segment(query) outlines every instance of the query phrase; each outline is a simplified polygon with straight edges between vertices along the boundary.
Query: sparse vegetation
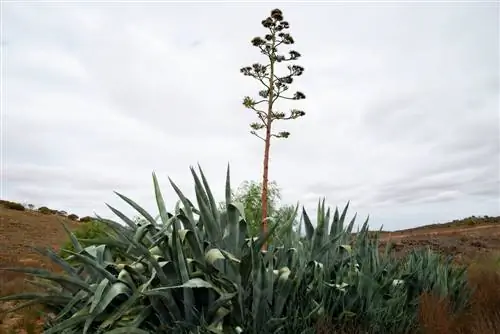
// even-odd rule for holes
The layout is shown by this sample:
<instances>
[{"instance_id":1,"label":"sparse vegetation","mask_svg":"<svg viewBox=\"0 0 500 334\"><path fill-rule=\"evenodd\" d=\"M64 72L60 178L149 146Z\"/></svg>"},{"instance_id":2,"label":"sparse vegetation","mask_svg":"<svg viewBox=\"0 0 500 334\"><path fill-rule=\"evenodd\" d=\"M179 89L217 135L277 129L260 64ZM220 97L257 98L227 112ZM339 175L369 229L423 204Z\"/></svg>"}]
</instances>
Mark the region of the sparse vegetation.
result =
<instances>
[{"instance_id":1,"label":"sparse vegetation","mask_svg":"<svg viewBox=\"0 0 500 334\"><path fill-rule=\"evenodd\" d=\"M38 208L38 212L41 212L39 213L50 215L57 214L57 210L53 210L45 206L41 206L43 207Z\"/></svg>"},{"instance_id":2,"label":"sparse vegetation","mask_svg":"<svg viewBox=\"0 0 500 334\"><path fill-rule=\"evenodd\" d=\"M402 230L401 232L411 232L416 230L429 229L435 229L456 228L460 228L465 227L486 225L499 224L500 226L500 217L482 216L472 216L465 218L452 220L454 221L438 224L432 224L421 226L414 228Z\"/></svg>"},{"instance_id":3,"label":"sparse vegetation","mask_svg":"<svg viewBox=\"0 0 500 334\"><path fill-rule=\"evenodd\" d=\"M8 209L20 211L25 211L26 209L22 204L14 202L4 200L0 200L0 205Z\"/></svg>"},{"instance_id":4,"label":"sparse vegetation","mask_svg":"<svg viewBox=\"0 0 500 334\"><path fill-rule=\"evenodd\" d=\"M82 217L78 220L81 222L90 222L94 220L95 220L95 218L88 216L84 216L86 217Z\"/></svg>"},{"instance_id":5,"label":"sparse vegetation","mask_svg":"<svg viewBox=\"0 0 500 334\"><path fill-rule=\"evenodd\" d=\"M67 217L71 220L76 221L80 218L75 214L69 214Z\"/></svg>"}]
</instances>

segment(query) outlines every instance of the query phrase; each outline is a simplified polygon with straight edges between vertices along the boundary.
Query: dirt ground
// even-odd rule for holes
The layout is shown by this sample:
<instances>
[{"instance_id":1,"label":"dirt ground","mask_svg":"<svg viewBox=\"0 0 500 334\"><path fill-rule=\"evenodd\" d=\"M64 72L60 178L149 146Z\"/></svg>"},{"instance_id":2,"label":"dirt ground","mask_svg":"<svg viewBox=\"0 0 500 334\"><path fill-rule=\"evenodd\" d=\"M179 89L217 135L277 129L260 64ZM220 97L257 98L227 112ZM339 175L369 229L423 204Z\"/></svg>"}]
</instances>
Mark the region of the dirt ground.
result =
<instances>
[{"instance_id":1,"label":"dirt ground","mask_svg":"<svg viewBox=\"0 0 500 334\"><path fill-rule=\"evenodd\" d=\"M31 250L26 246L52 246L58 249L67 237L66 232L62 226L61 221L65 223L68 228L73 229L77 227L79 223L57 215L47 215L32 211L19 211L7 209L0 206L0 266L19 266L52 268L50 261ZM22 333L26 322L34 320L21 317L17 314L2 314L2 311L8 310L13 306L12 303L0 303L0 334L7 333ZM0 271L0 296L27 290L31 288L24 283L24 277L20 274ZM30 317L38 317L34 308L30 313Z\"/></svg>"},{"instance_id":2,"label":"dirt ground","mask_svg":"<svg viewBox=\"0 0 500 334\"><path fill-rule=\"evenodd\" d=\"M381 234L381 244L384 245L388 241L392 241L397 252L403 254L415 248L430 247L431 249L444 255L453 256L454 260L459 263L468 263L480 259L500 255L500 216L495 222L488 222L488 224L480 224L464 227L441 227L437 226L433 228L424 227L420 229L415 229L411 231L389 232Z\"/></svg>"},{"instance_id":3,"label":"dirt ground","mask_svg":"<svg viewBox=\"0 0 500 334\"><path fill-rule=\"evenodd\" d=\"M456 261L468 263L477 259L500 255L500 217L491 217L487 219L482 218L439 225L425 226L409 230L393 232L382 232L381 237L381 246L391 239L395 248L401 255L412 249L429 246L434 250L447 255L453 255ZM17 211L0 207L0 266L20 266L53 268L49 261L30 250L25 246L51 246L57 248L68 238L61 224L61 220L71 229L76 228L80 223L52 214L47 215L32 211ZM25 312L22 316L14 314L3 315L2 312L11 307L11 303L0 303L0 333L27 333L22 329L27 321ZM0 296L29 289L24 282L24 278L20 275L0 271ZM30 317L37 318L36 310L32 310ZM39 332L35 329L33 333Z\"/></svg>"}]
</instances>

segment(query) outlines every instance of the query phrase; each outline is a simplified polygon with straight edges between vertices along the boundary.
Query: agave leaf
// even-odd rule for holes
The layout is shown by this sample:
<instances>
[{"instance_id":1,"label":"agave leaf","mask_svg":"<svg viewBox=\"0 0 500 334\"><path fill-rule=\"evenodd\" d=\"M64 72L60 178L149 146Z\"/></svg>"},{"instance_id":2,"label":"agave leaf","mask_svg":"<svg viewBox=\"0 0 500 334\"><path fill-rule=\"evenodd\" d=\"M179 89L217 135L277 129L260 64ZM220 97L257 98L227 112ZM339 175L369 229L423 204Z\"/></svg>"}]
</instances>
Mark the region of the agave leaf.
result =
<instances>
[{"instance_id":1,"label":"agave leaf","mask_svg":"<svg viewBox=\"0 0 500 334\"><path fill-rule=\"evenodd\" d=\"M1 267L0 271L7 271L23 273L33 276L52 281L56 282L70 291L80 290L84 290L90 292L92 292L88 283L87 283L78 277L74 277L57 274L51 272L40 268L18 267Z\"/></svg>"},{"instance_id":2,"label":"agave leaf","mask_svg":"<svg viewBox=\"0 0 500 334\"><path fill-rule=\"evenodd\" d=\"M173 226L173 255L176 261L177 267L179 271L179 277L182 283L188 282L190 277L188 267L180 241L178 233L177 225L175 223ZM192 290L188 289L183 289L183 296L184 314L188 322L191 322L193 318L194 300L194 296Z\"/></svg>"},{"instance_id":3,"label":"agave leaf","mask_svg":"<svg viewBox=\"0 0 500 334\"><path fill-rule=\"evenodd\" d=\"M113 275L94 259L88 256L78 253L73 252L69 250L62 250L76 258L81 262L87 265L92 268L95 272L99 273L102 277L108 279L110 282L115 283L117 279Z\"/></svg>"},{"instance_id":4,"label":"agave leaf","mask_svg":"<svg viewBox=\"0 0 500 334\"><path fill-rule=\"evenodd\" d=\"M230 184L230 166L228 162L226 173L225 193L225 199L226 205L230 204L232 201L232 192Z\"/></svg>"},{"instance_id":5,"label":"agave leaf","mask_svg":"<svg viewBox=\"0 0 500 334\"><path fill-rule=\"evenodd\" d=\"M43 256L49 257L52 261L60 267L71 276L78 276L76 271L65 261L56 253L50 249L37 247L27 246L29 249Z\"/></svg>"},{"instance_id":6,"label":"agave leaf","mask_svg":"<svg viewBox=\"0 0 500 334\"><path fill-rule=\"evenodd\" d=\"M338 228L338 223L340 218L339 215L338 207L336 207L332 223L330 227L330 236L335 235L336 235L340 232Z\"/></svg>"},{"instance_id":7,"label":"agave leaf","mask_svg":"<svg viewBox=\"0 0 500 334\"><path fill-rule=\"evenodd\" d=\"M25 282L33 286L41 289L47 292L49 292L53 294L62 295L69 294L71 293L64 291L63 293L63 288L53 282L47 280L39 279L25 279Z\"/></svg>"},{"instance_id":8,"label":"agave leaf","mask_svg":"<svg viewBox=\"0 0 500 334\"><path fill-rule=\"evenodd\" d=\"M345 235L341 232L336 235L333 236L313 254L312 258L318 260L316 259L321 259L323 255L327 253L338 240L344 236ZM346 245L346 246L350 247L347 245Z\"/></svg>"},{"instance_id":9,"label":"agave leaf","mask_svg":"<svg viewBox=\"0 0 500 334\"><path fill-rule=\"evenodd\" d=\"M190 230L183 230L185 231L185 235L184 237L188 244L190 249L191 250L195 260L196 260L201 264L203 264L203 259L204 259L203 255L202 246L199 241L196 235L196 233Z\"/></svg>"},{"instance_id":10,"label":"agave leaf","mask_svg":"<svg viewBox=\"0 0 500 334\"><path fill-rule=\"evenodd\" d=\"M279 224L275 224L271 226L266 235L261 232L260 236L257 238L253 244L255 246L253 246L255 251L259 251L261 250L263 245L267 243L272 236L274 236L278 228L280 227Z\"/></svg>"},{"instance_id":11,"label":"agave leaf","mask_svg":"<svg viewBox=\"0 0 500 334\"><path fill-rule=\"evenodd\" d=\"M322 202L318 202L317 217L317 226L314 233L313 232L312 247L312 252L314 259L316 253L324 243L324 235L325 227L327 224L326 220L325 222L324 205L324 200L325 202L324 198Z\"/></svg>"},{"instance_id":12,"label":"agave leaf","mask_svg":"<svg viewBox=\"0 0 500 334\"><path fill-rule=\"evenodd\" d=\"M260 254L254 254L254 260L253 260L255 271L254 270L253 292L252 313L253 317L254 333L264 332L264 327L267 311L267 301L266 294L267 286L266 273L266 269L262 260Z\"/></svg>"},{"instance_id":13,"label":"agave leaf","mask_svg":"<svg viewBox=\"0 0 500 334\"><path fill-rule=\"evenodd\" d=\"M275 317L280 317L283 313L284 308L289 297L293 289L293 282L290 278L291 270L287 267L280 269L280 273L278 278L276 292L276 299L273 306L273 313Z\"/></svg>"},{"instance_id":14,"label":"agave leaf","mask_svg":"<svg viewBox=\"0 0 500 334\"><path fill-rule=\"evenodd\" d=\"M339 224L339 228L343 230L343 226L345 219L350 203L350 201L349 200L344 208L342 213L340 217Z\"/></svg>"},{"instance_id":15,"label":"agave leaf","mask_svg":"<svg viewBox=\"0 0 500 334\"><path fill-rule=\"evenodd\" d=\"M305 227L306 232L306 236L307 240L312 241L314 234L314 228L306 211L305 212L305 208L303 208L303 210L302 215Z\"/></svg>"},{"instance_id":16,"label":"agave leaf","mask_svg":"<svg viewBox=\"0 0 500 334\"><path fill-rule=\"evenodd\" d=\"M157 260L151 254L147 248L141 244L136 242L131 238L124 233L120 231L116 231L119 236L130 243L131 247L135 247L135 250L144 258L146 258L155 270L157 275L160 280L161 284L168 285L168 279L161 268Z\"/></svg>"},{"instance_id":17,"label":"agave leaf","mask_svg":"<svg viewBox=\"0 0 500 334\"><path fill-rule=\"evenodd\" d=\"M226 236L226 242L227 250L237 256L241 256L241 250L246 238L247 234L247 224L245 220L244 208L242 204L237 202L228 202L226 205L227 214L228 236ZM244 217L241 220L240 217Z\"/></svg>"},{"instance_id":18,"label":"agave leaf","mask_svg":"<svg viewBox=\"0 0 500 334\"><path fill-rule=\"evenodd\" d=\"M107 263L109 263L113 262L113 256L110 250L105 246L107 245L92 245L85 248L84 251L88 254L95 259L96 263L104 267Z\"/></svg>"},{"instance_id":19,"label":"agave leaf","mask_svg":"<svg viewBox=\"0 0 500 334\"><path fill-rule=\"evenodd\" d=\"M65 221L60 220L60 222L66 233L69 237L75 250L78 252L82 251L83 249L82 245L79 243L74 233L73 233L69 230L64 222Z\"/></svg>"},{"instance_id":20,"label":"agave leaf","mask_svg":"<svg viewBox=\"0 0 500 334\"><path fill-rule=\"evenodd\" d=\"M190 225L188 228L189 229L193 231L196 231L195 226L195 220L193 214L192 205L190 201L186 198L182 192L169 177L169 181L172 187L178 196L183 205L183 210L188 220Z\"/></svg>"},{"instance_id":21,"label":"agave leaf","mask_svg":"<svg viewBox=\"0 0 500 334\"><path fill-rule=\"evenodd\" d=\"M127 270L124 269L120 271L118 275L118 281L122 282L128 286L131 289L135 291L136 289L136 287L131 275Z\"/></svg>"},{"instance_id":22,"label":"agave leaf","mask_svg":"<svg viewBox=\"0 0 500 334\"><path fill-rule=\"evenodd\" d=\"M214 289L214 286L210 283L200 278L193 278L180 285L168 286L158 288L150 289L149 291L145 291L143 294L147 296L163 295L162 294L162 292L168 291L172 289L187 288L194 289L199 288L203 288Z\"/></svg>"},{"instance_id":23,"label":"agave leaf","mask_svg":"<svg viewBox=\"0 0 500 334\"><path fill-rule=\"evenodd\" d=\"M237 212L240 216L240 217L246 221L245 210L243 203L239 202L231 202L229 205L234 207L237 211Z\"/></svg>"},{"instance_id":24,"label":"agave leaf","mask_svg":"<svg viewBox=\"0 0 500 334\"><path fill-rule=\"evenodd\" d=\"M274 333L282 333L283 331L283 326L288 319L287 317L283 317L279 318L272 318L267 321L267 328ZM303 334L305 333L300 333Z\"/></svg>"},{"instance_id":25,"label":"agave leaf","mask_svg":"<svg viewBox=\"0 0 500 334\"><path fill-rule=\"evenodd\" d=\"M153 172L152 174L154 186L156 201L158 208L161 220L164 226L167 227L171 224L172 221L171 221L168 213L166 209L165 204L157 178L155 173Z\"/></svg>"},{"instance_id":26,"label":"agave leaf","mask_svg":"<svg viewBox=\"0 0 500 334\"><path fill-rule=\"evenodd\" d=\"M227 224L229 227L229 240L234 242L229 242L229 250L238 256L241 255L240 250L246 236L246 224L244 227L240 222L239 216L243 217L243 220L245 220L244 208L242 204L237 204L232 201L232 192L230 182L230 167L228 163L226 175L225 194L225 200L227 215ZM243 238L241 238L242 228L244 228Z\"/></svg>"},{"instance_id":27,"label":"agave leaf","mask_svg":"<svg viewBox=\"0 0 500 334\"><path fill-rule=\"evenodd\" d=\"M110 315L99 327L100 329L109 328L124 315L129 311L132 306L138 302L140 298L144 295L144 293L149 287L155 276L152 276L149 280L140 286L138 288L126 301L119 306L117 310Z\"/></svg>"},{"instance_id":28,"label":"agave leaf","mask_svg":"<svg viewBox=\"0 0 500 334\"><path fill-rule=\"evenodd\" d=\"M124 195L121 194L117 192L114 193L117 195L128 204L131 206L148 221L152 224L156 226L156 220L145 210L135 202Z\"/></svg>"},{"instance_id":29,"label":"agave leaf","mask_svg":"<svg viewBox=\"0 0 500 334\"><path fill-rule=\"evenodd\" d=\"M157 232L155 225L154 225L149 222L148 222L143 225L139 226L135 232L134 239L137 243L143 243L143 241L142 241L144 237L147 237L148 241L152 243L154 239L153 240L153 235L154 237L156 230Z\"/></svg>"},{"instance_id":30,"label":"agave leaf","mask_svg":"<svg viewBox=\"0 0 500 334\"><path fill-rule=\"evenodd\" d=\"M208 202L208 198L203 189L201 182L196 174L192 168L192 173L195 183L195 192L198 203L198 206L200 210L200 218L204 221L204 226L207 232L211 242L217 243L222 237L222 232L220 229L219 222L215 220L215 218L209 206Z\"/></svg>"},{"instance_id":31,"label":"agave leaf","mask_svg":"<svg viewBox=\"0 0 500 334\"><path fill-rule=\"evenodd\" d=\"M131 222L135 225L131 226L127 224L129 226L124 226L112 220L105 218L102 217L97 214L96 213L96 217L98 221L106 225L114 232L119 231L123 233L128 233L130 234L134 232L137 227L137 225L133 222Z\"/></svg>"},{"instance_id":32,"label":"agave leaf","mask_svg":"<svg viewBox=\"0 0 500 334\"><path fill-rule=\"evenodd\" d=\"M352 231L355 221L357 217L357 213L355 213L348 226L346 230L346 233L350 234Z\"/></svg>"},{"instance_id":33,"label":"agave leaf","mask_svg":"<svg viewBox=\"0 0 500 334\"><path fill-rule=\"evenodd\" d=\"M108 286L110 282L106 279L103 279L99 284L94 294L90 308L90 313L93 313L100 301L105 290Z\"/></svg>"},{"instance_id":34,"label":"agave leaf","mask_svg":"<svg viewBox=\"0 0 500 334\"><path fill-rule=\"evenodd\" d=\"M232 293L223 293L215 302L211 304L207 312L207 319L212 323L216 322L221 319L214 320L216 319L213 318L217 315L218 310L228 304L237 294L236 292Z\"/></svg>"},{"instance_id":35,"label":"agave leaf","mask_svg":"<svg viewBox=\"0 0 500 334\"><path fill-rule=\"evenodd\" d=\"M130 289L124 284L119 282L108 286L99 297L99 301L96 305L96 311L100 314L105 312L105 311L114 299L121 295L126 295L129 299L132 294Z\"/></svg>"},{"instance_id":36,"label":"agave leaf","mask_svg":"<svg viewBox=\"0 0 500 334\"><path fill-rule=\"evenodd\" d=\"M127 242L125 242L115 238L104 238L86 239L80 238L82 239L78 239L83 243L91 245L89 246L101 245L106 246L111 250L125 250L131 245ZM125 252L121 255L125 256L129 255L129 258L133 258L131 255L126 252ZM84 249L88 252L88 248Z\"/></svg>"},{"instance_id":37,"label":"agave leaf","mask_svg":"<svg viewBox=\"0 0 500 334\"><path fill-rule=\"evenodd\" d=\"M45 330L44 334L52 334L63 333L68 330L72 329L76 329L76 326L86 321L89 315L82 312L84 314L76 314L70 318L58 323L49 329Z\"/></svg>"},{"instance_id":38,"label":"agave leaf","mask_svg":"<svg viewBox=\"0 0 500 334\"><path fill-rule=\"evenodd\" d=\"M67 303L63 309L58 313L56 318L55 321L56 323L62 321L63 318L76 307L77 304L88 298L89 294L88 292L82 290L75 294L71 301Z\"/></svg>"},{"instance_id":39,"label":"agave leaf","mask_svg":"<svg viewBox=\"0 0 500 334\"><path fill-rule=\"evenodd\" d=\"M238 264L242 262L232 254L222 249L219 249L219 250L224 257L229 260L231 260L228 262L236 263Z\"/></svg>"},{"instance_id":40,"label":"agave leaf","mask_svg":"<svg viewBox=\"0 0 500 334\"><path fill-rule=\"evenodd\" d=\"M106 203L106 206L117 216L124 222L134 230L137 228L137 224L120 211Z\"/></svg>"},{"instance_id":41,"label":"agave leaf","mask_svg":"<svg viewBox=\"0 0 500 334\"><path fill-rule=\"evenodd\" d=\"M120 328L117 328L106 332L106 334L150 334L150 332L138 328L132 327L124 327Z\"/></svg>"},{"instance_id":42,"label":"agave leaf","mask_svg":"<svg viewBox=\"0 0 500 334\"><path fill-rule=\"evenodd\" d=\"M201 181L193 167L191 165L190 170L192 175L195 182L195 190L198 186L200 192L200 196L203 202L208 206L209 206L209 201L208 196L205 189L204 188ZM208 210L211 211L211 209ZM214 217L213 214L212 217Z\"/></svg>"},{"instance_id":43,"label":"agave leaf","mask_svg":"<svg viewBox=\"0 0 500 334\"><path fill-rule=\"evenodd\" d=\"M69 302L72 298L71 296L57 295L50 294L44 293L21 293L0 297L0 301L4 302L9 301L16 301L27 300L31 301L35 304L41 303L45 304L60 305ZM18 307L9 310L5 313L13 312L17 310L26 306Z\"/></svg>"},{"instance_id":44,"label":"agave leaf","mask_svg":"<svg viewBox=\"0 0 500 334\"><path fill-rule=\"evenodd\" d=\"M265 296L268 305L272 305L273 301L274 289L274 283L275 279L274 274L274 252L268 250L264 257L264 262L263 264L265 267L267 275L265 276L266 284Z\"/></svg>"},{"instance_id":45,"label":"agave leaf","mask_svg":"<svg viewBox=\"0 0 500 334\"><path fill-rule=\"evenodd\" d=\"M198 166L204 187L207 194L209 203L213 214L216 221L220 221L220 215L217 204L214 197L212 193L208 182L206 178L200 165L198 165Z\"/></svg>"}]
</instances>

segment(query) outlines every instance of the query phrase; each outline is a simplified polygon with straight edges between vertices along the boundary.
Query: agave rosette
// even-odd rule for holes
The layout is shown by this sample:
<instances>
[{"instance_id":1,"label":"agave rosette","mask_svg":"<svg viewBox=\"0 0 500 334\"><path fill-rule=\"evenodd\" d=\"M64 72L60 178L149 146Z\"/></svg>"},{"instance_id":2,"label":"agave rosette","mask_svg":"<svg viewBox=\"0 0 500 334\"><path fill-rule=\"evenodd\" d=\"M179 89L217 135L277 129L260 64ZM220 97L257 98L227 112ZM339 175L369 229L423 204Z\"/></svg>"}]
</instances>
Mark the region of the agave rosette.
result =
<instances>
[{"instance_id":1,"label":"agave rosette","mask_svg":"<svg viewBox=\"0 0 500 334\"><path fill-rule=\"evenodd\" d=\"M349 203L340 213L337 208L332 216L324 201L319 201L315 225L303 208L298 232L293 227L298 207L288 221L274 223L269 234L249 239L242 205L231 201L229 167L227 171L225 191L225 207L220 211L201 168L198 175L192 167L196 198L196 207L170 179L171 185L179 197L172 213L167 211L155 173L152 180L160 219L155 218L136 203L124 195L116 194L137 211L143 219L139 224L115 208L108 207L123 223L99 217L95 218L110 227L105 239L79 240L68 231L74 250L65 252L69 255L63 258L50 249L35 249L60 266L64 273L54 273L38 268L1 268L26 273L37 278L33 283L43 287L43 292L6 296L0 300L25 300L19 307L42 303L54 316L47 320L45 333L168 333L172 332L207 333L314 333L314 322L323 317L331 318L339 324L356 321L361 329L387 333L406 333L415 329L418 298L422 291L433 291L453 298L457 311L467 303L464 273L443 262L433 253L412 253L408 258L396 260L390 257L390 245L381 255L378 245L378 236L369 235L367 219L356 235L352 234L356 215L345 225ZM260 249L270 236L274 239L266 253ZM305 230L304 237L299 233L303 225Z\"/></svg>"}]
</instances>

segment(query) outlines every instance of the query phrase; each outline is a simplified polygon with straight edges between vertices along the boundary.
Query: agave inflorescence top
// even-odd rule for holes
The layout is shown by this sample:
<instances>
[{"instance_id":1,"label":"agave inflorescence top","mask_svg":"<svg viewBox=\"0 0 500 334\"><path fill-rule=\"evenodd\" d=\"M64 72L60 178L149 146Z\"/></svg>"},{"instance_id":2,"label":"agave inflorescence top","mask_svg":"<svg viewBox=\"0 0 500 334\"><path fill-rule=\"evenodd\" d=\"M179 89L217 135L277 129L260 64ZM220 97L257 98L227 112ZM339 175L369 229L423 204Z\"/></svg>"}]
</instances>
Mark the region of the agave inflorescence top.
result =
<instances>
[{"instance_id":1,"label":"agave inflorescence top","mask_svg":"<svg viewBox=\"0 0 500 334\"><path fill-rule=\"evenodd\" d=\"M172 213L167 212L155 173L153 178L159 221L126 196L117 194L144 218L145 223L139 225L115 208L109 208L125 225L99 217L95 218L111 227L106 239L85 241L87 248L67 230L75 250L63 258L50 249L35 248L38 252L49 257L65 271L63 275L36 268L2 268L27 273L37 278L31 283L45 287L43 292L6 296L0 300L25 300L21 307L41 303L55 316L47 320L44 333L314 333L314 322L326 316L339 324L355 321L362 328L375 333L408 333L415 329L418 295L425 290L452 297L457 309L467 304L464 272L439 261L439 256L429 252L419 252L397 261L390 256L389 248L381 255L378 249L378 237L369 237L367 220L354 238L352 233L355 217L344 227L348 206L340 213L336 209L332 217L323 200L319 203L315 228L304 208L298 232L292 228L297 212L288 221L275 223L269 234L249 239L242 205L231 201L229 167L227 171L225 209L220 211L201 168L198 174L191 168L195 184L196 207L171 180L170 182L179 199ZM267 252L262 252L260 247L273 235L273 243ZM305 228L305 237L300 234L302 224Z\"/></svg>"}]
</instances>

